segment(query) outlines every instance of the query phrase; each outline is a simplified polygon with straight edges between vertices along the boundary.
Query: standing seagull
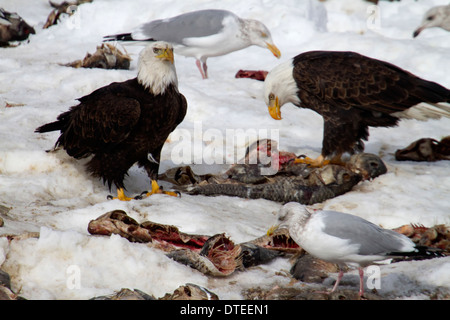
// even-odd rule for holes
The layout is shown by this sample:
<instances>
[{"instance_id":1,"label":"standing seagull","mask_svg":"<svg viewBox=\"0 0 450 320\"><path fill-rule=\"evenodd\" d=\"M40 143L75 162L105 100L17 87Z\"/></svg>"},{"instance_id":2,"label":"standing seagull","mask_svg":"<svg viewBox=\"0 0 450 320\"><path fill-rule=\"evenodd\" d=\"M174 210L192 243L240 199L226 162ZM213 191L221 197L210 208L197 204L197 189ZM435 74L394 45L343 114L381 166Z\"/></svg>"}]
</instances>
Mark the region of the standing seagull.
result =
<instances>
[{"instance_id":1,"label":"standing seagull","mask_svg":"<svg viewBox=\"0 0 450 320\"><path fill-rule=\"evenodd\" d=\"M439 27L445 30L450 31L450 4L445 6L437 6L430 9L426 12L424 16L421 25L413 32L413 37L417 37L424 29L429 28L435 27Z\"/></svg>"},{"instance_id":2,"label":"standing seagull","mask_svg":"<svg viewBox=\"0 0 450 320\"><path fill-rule=\"evenodd\" d=\"M423 256L428 257L439 256L437 252L429 251L427 247L418 247L406 236L391 230L384 229L366 220L356 216L344 213L332 211L324 211L310 212L301 204L291 201L282 207L278 216L280 227L288 227L290 235L295 242L311 255L326 261L338 264L340 269L336 282L330 293L337 288L343 275L342 267L347 265L359 268L360 282L359 296L364 294L363 273L363 267L370 265L375 261L379 261L401 256Z\"/></svg>"},{"instance_id":3,"label":"standing seagull","mask_svg":"<svg viewBox=\"0 0 450 320\"><path fill-rule=\"evenodd\" d=\"M59 130L61 133L54 147L62 146L70 156L79 159L92 156L86 165L87 171L95 177L100 178L109 185L109 189L113 183L117 188L117 199L125 201L132 200L124 194L124 179L129 168L135 163L145 169L151 181L152 191L146 194L150 195L156 193L169 193L161 191L157 183L160 155L164 144L169 135L185 117L187 106L186 98L178 92L178 81L173 61L173 47L168 43L160 41L148 46L141 51L138 66L138 77L122 82L115 82L96 90L90 94L79 99L80 103L57 117L57 121L46 124L36 129L36 132L41 133Z\"/></svg>"},{"instance_id":4,"label":"standing seagull","mask_svg":"<svg viewBox=\"0 0 450 320\"><path fill-rule=\"evenodd\" d=\"M254 45L269 49L278 59L281 55L279 50L273 43L270 32L264 24L256 20L240 18L232 12L224 10L215 10L211 9L190 12L166 19L155 20L142 25L134 32L105 36L105 41L141 41L160 40L172 43L176 53L188 57L194 57L196 60L196 64L204 80L208 77L206 61L208 57L214 57L224 55Z\"/></svg>"},{"instance_id":5,"label":"standing seagull","mask_svg":"<svg viewBox=\"0 0 450 320\"><path fill-rule=\"evenodd\" d=\"M450 117L450 107L438 102L450 102L450 90L436 83L422 79L390 63L364 56L354 52L322 51L309 51L301 54L273 68L266 77L264 87L264 98L273 119L281 120L281 106L287 103L292 103L298 107L311 109L323 116L324 126L321 156L315 159L297 159L296 162L303 162L315 166L321 166L330 161L341 164L341 154L359 152L365 149L363 141L369 138L369 127L391 127L397 125L400 118L414 118L422 120L429 118ZM422 102L427 103L418 106Z\"/></svg>"}]
</instances>

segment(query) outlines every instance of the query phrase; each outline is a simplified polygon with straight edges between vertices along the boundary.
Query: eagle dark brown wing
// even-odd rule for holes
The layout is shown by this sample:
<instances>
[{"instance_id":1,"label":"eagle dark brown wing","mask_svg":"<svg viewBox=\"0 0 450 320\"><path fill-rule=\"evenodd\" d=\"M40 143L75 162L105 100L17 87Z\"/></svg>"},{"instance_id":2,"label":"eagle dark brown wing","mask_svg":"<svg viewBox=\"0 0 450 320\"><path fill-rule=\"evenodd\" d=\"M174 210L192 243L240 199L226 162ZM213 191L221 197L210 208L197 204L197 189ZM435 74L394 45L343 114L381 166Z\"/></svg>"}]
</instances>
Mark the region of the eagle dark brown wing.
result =
<instances>
[{"instance_id":1,"label":"eagle dark brown wing","mask_svg":"<svg viewBox=\"0 0 450 320\"><path fill-rule=\"evenodd\" d=\"M157 177L161 150L168 136L184 118L187 108L186 98L172 85L167 86L165 94L154 95L139 84L136 78L120 83L114 83L96 90L90 94L79 99L80 103L57 117L57 121L43 125L35 130L40 133L58 130L62 133L55 144L64 148L69 155L75 158L81 158L94 155L86 165L87 171L96 177L102 178L110 188L113 183L119 188L124 188L123 180L129 168L136 162L145 169L152 180ZM148 160L149 153L154 160Z\"/></svg>"},{"instance_id":2,"label":"eagle dark brown wing","mask_svg":"<svg viewBox=\"0 0 450 320\"><path fill-rule=\"evenodd\" d=\"M363 56L353 52L310 51L296 56L293 61L294 66L293 75L298 88L298 96L301 101L300 107L312 109L322 115L324 119L324 137L322 154L326 156L363 149L363 140L368 140L368 126L385 127L396 125L399 119L394 113L403 111L422 102L434 103L450 101L450 91L436 83L422 79L392 64Z\"/></svg>"},{"instance_id":3,"label":"eagle dark brown wing","mask_svg":"<svg viewBox=\"0 0 450 320\"><path fill-rule=\"evenodd\" d=\"M115 86L115 83L99 89L90 94L79 99L80 103L58 117L58 121L63 123L62 133L57 142L57 145L62 145L68 154L76 158L87 156L100 150L107 149L125 140L138 122L141 112L141 107L139 101L120 91L120 86Z\"/></svg>"},{"instance_id":4,"label":"eagle dark brown wing","mask_svg":"<svg viewBox=\"0 0 450 320\"><path fill-rule=\"evenodd\" d=\"M450 91L436 83L422 79L396 66L386 62L366 57L353 52L341 52L311 51L297 56L294 60L294 78L301 80L297 82L299 89L320 98L325 102L334 106L348 109L353 107L377 112L390 113L403 111L420 102L429 102L433 103L450 101Z\"/></svg>"}]
</instances>

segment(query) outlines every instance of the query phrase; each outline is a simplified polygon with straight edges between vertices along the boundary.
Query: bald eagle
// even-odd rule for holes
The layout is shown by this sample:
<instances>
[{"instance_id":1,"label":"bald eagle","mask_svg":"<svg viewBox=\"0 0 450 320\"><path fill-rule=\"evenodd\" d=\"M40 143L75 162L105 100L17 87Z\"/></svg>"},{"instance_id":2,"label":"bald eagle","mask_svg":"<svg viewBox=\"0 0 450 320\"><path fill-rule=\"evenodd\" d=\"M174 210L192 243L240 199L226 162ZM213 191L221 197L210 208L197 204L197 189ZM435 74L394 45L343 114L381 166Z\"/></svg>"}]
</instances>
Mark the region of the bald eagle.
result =
<instances>
[{"instance_id":1,"label":"bald eagle","mask_svg":"<svg viewBox=\"0 0 450 320\"><path fill-rule=\"evenodd\" d=\"M60 130L61 134L55 144L55 148L61 146L71 156L77 159L93 156L86 164L86 169L92 176L100 178L108 184L110 190L113 183L117 188L117 199L122 200L132 200L125 193L124 179L129 168L136 163L145 169L151 181L152 189L147 195L162 192L156 182L157 178L161 151L166 140L169 135L185 117L187 106L186 98L178 92L176 71L173 62L173 47L168 43L160 41L147 46L140 54L137 77L123 82L115 82L96 90L90 94L79 99L80 103L57 117L57 121L46 124L35 130L40 133Z\"/></svg>"},{"instance_id":2,"label":"bald eagle","mask_svg":"<svg viewBox=\"0 0 450 320\"><path fill-rule=\"evenodd\" d=\"M324 121L323 141L321 155L316 159L305 158L296 162L308 163L314 166L321 166L329 162L340 163L342 154L360 152L364 149L363 139L367 141L369 134L368 127L394 127L402 117L418 118L418 114L423 118L443 115L450 118L450 107L436 103L443 102L450 102L450 91L439 84L422 79L392 64L364 56L353 52L311 51L299 55L277 66L268 73L264 86L264 98L271 116L277 120L281 119L280 107L289 102L299 107L311 109L321 115ZM431 105L415 106L423 101Z\"/></svg>"}]
</instances>

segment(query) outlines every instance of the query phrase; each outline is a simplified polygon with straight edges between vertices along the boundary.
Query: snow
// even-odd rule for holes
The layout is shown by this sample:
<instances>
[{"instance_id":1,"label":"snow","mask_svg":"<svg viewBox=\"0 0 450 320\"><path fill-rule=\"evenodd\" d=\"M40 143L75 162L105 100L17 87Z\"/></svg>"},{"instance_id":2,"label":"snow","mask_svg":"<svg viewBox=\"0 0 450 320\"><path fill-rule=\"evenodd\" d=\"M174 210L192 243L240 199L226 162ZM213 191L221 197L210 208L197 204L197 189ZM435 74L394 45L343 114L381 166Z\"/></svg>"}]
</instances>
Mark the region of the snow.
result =
<instances>
[{"instance_id":1,"label":"snow","mask_svg":"<svg viewBox=\"0 0 450 320\"><path fill-rule=\"evenodd\" d=\"M269 115L262 97L262 82L249 79L234 79L238 69L267 70L304 51L320 49L354 51L393 63L422 77L450 88L450 33L437 29L427 29L414 40L412 34L427 9L435 5L447 4L448 0L381 2L378 8L363 0L293 1L229 0L153 1L150 8L147 0L98 0L80 6L76 14L47 29L41 29L51 9L47 0L14 0L0 0L0 7L20 14L38 32L17 48L1 48L0 53L0 204L12 209L3 217L5 224L0 230L0 235L40 232L40 238L24 237L10 242L0 236L0 266L11 275L13 288L27 299L85 299L114 292L123 288L136 288L159 297L189 282L208 288L222 299L242 299L242 290L258 286L265 288L288 285L290 279L279 272L290 269L290 261L282 259L223 278L211 278L166 257L163 252L142 244L132 243L118 236L92 236L87 231L88 222L109 211L121 208L140 223L147 220L177 226L182 232L211 235L225 232L236 244L262 236L276 220L275 214L282 204L264 200L249 200L222 196L213 198L183 195L180 199L157 194L141 201L123 202L105 199L110 192L101 182L86 176L82 164L61 153L46 153L57 139L58 133L34 134L34 128L50 121L76 103L76 99L114 81L122 81L136 76L137 56L142 47L127 45L126 50L133 58L130 70L74 69L59 65L83 58L88 51L92 53L105 35L129 31L147 20L168 17L193 10L209 8L227 8L240 16L262 20L271 31L274 42L282 52L282 59L276 60L269 51L254 47L208 60L210 80L202 80L192 58L175 57L180 91L187 97L189 109L185 119L163 148L160 172L180 164L193 164L199 172L217 172L225 167L220 163L231 163L239 156L226 138L250 130L279 140L280 149L315 157L321 152L322 120L317 114L288 105L283 108L283 120L275 121ZM403 120L397 128L372 128L366 151L380 155L387 165L388 173L370 182L361 183L349 193L314 206L356 214L388 229L412 223L428 226L450 223L450 164L444 161L433 163L396 162L394 152L423 137L441 138L449 134L450 119L426 121ZM382 297L404 299L429 299L429 293L438 291L445 295L450 293L450 257L426 261L404 262L381 266L381 287L378 291ZM143 170L133 167L125 183L132 195L148 189L148 180ZM247 141L237 138L236 147L244 147ZM351 272L349 276L357 285L358 275ZM294 286L305 285L298 281Z\"/></svg>"}]
</instances>

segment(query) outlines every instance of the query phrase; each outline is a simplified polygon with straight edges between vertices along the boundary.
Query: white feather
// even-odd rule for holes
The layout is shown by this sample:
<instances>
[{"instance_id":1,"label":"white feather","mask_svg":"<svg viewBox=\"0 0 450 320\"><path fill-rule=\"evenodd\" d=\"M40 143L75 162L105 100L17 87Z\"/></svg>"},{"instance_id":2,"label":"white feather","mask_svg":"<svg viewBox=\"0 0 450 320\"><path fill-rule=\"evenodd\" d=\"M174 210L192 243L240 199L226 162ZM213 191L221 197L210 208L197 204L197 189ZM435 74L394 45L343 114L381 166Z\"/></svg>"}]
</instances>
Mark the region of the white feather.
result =
<instances>
[{"instance_id":1,"label":"white feather","mask_svg":"<svg viewBox=\"0 0 450 320\"><path fill-rule=\"evenodd\" d=\"M395 113L392 115L405 119L414 119L422 121L429 119L450 118L450 105L445 103L438 103L434 104L426 103L421 103L408 109L404 111Z\"/></svg>"},{"instance_id":2,"label":"white feather","mask_svg":"<svg viewBox=\"0 0 450 320\"><path fill-rule=\"evenodd\" d=\"M264 82L264 98L267 105L269 104L269 95L273 94L278 97L280 106L290 102L296 104L296 105L300 104L300 100L297 95L298 88L295 81L293 77L293 60L292 59L280 64L274 68L268 73Z\"/></svg>"},{"instance_id":3,"label":"white feather","mask_svg":"<svg viewBox=\"0 0 450 320\"><path fill-rule=\"evenodd\" d=\"M178 84L176 70L174 64L169 61L159 59L154 52L154 48L159 48L163 49L170 48L172 49L172 45L166 42L158 41L148 46L142 50L139 57L137 78L139 83L149 90L152 93L156 95L163 94L166 88L172 83L176 88Z\"/></svg>"}]
</instances>

